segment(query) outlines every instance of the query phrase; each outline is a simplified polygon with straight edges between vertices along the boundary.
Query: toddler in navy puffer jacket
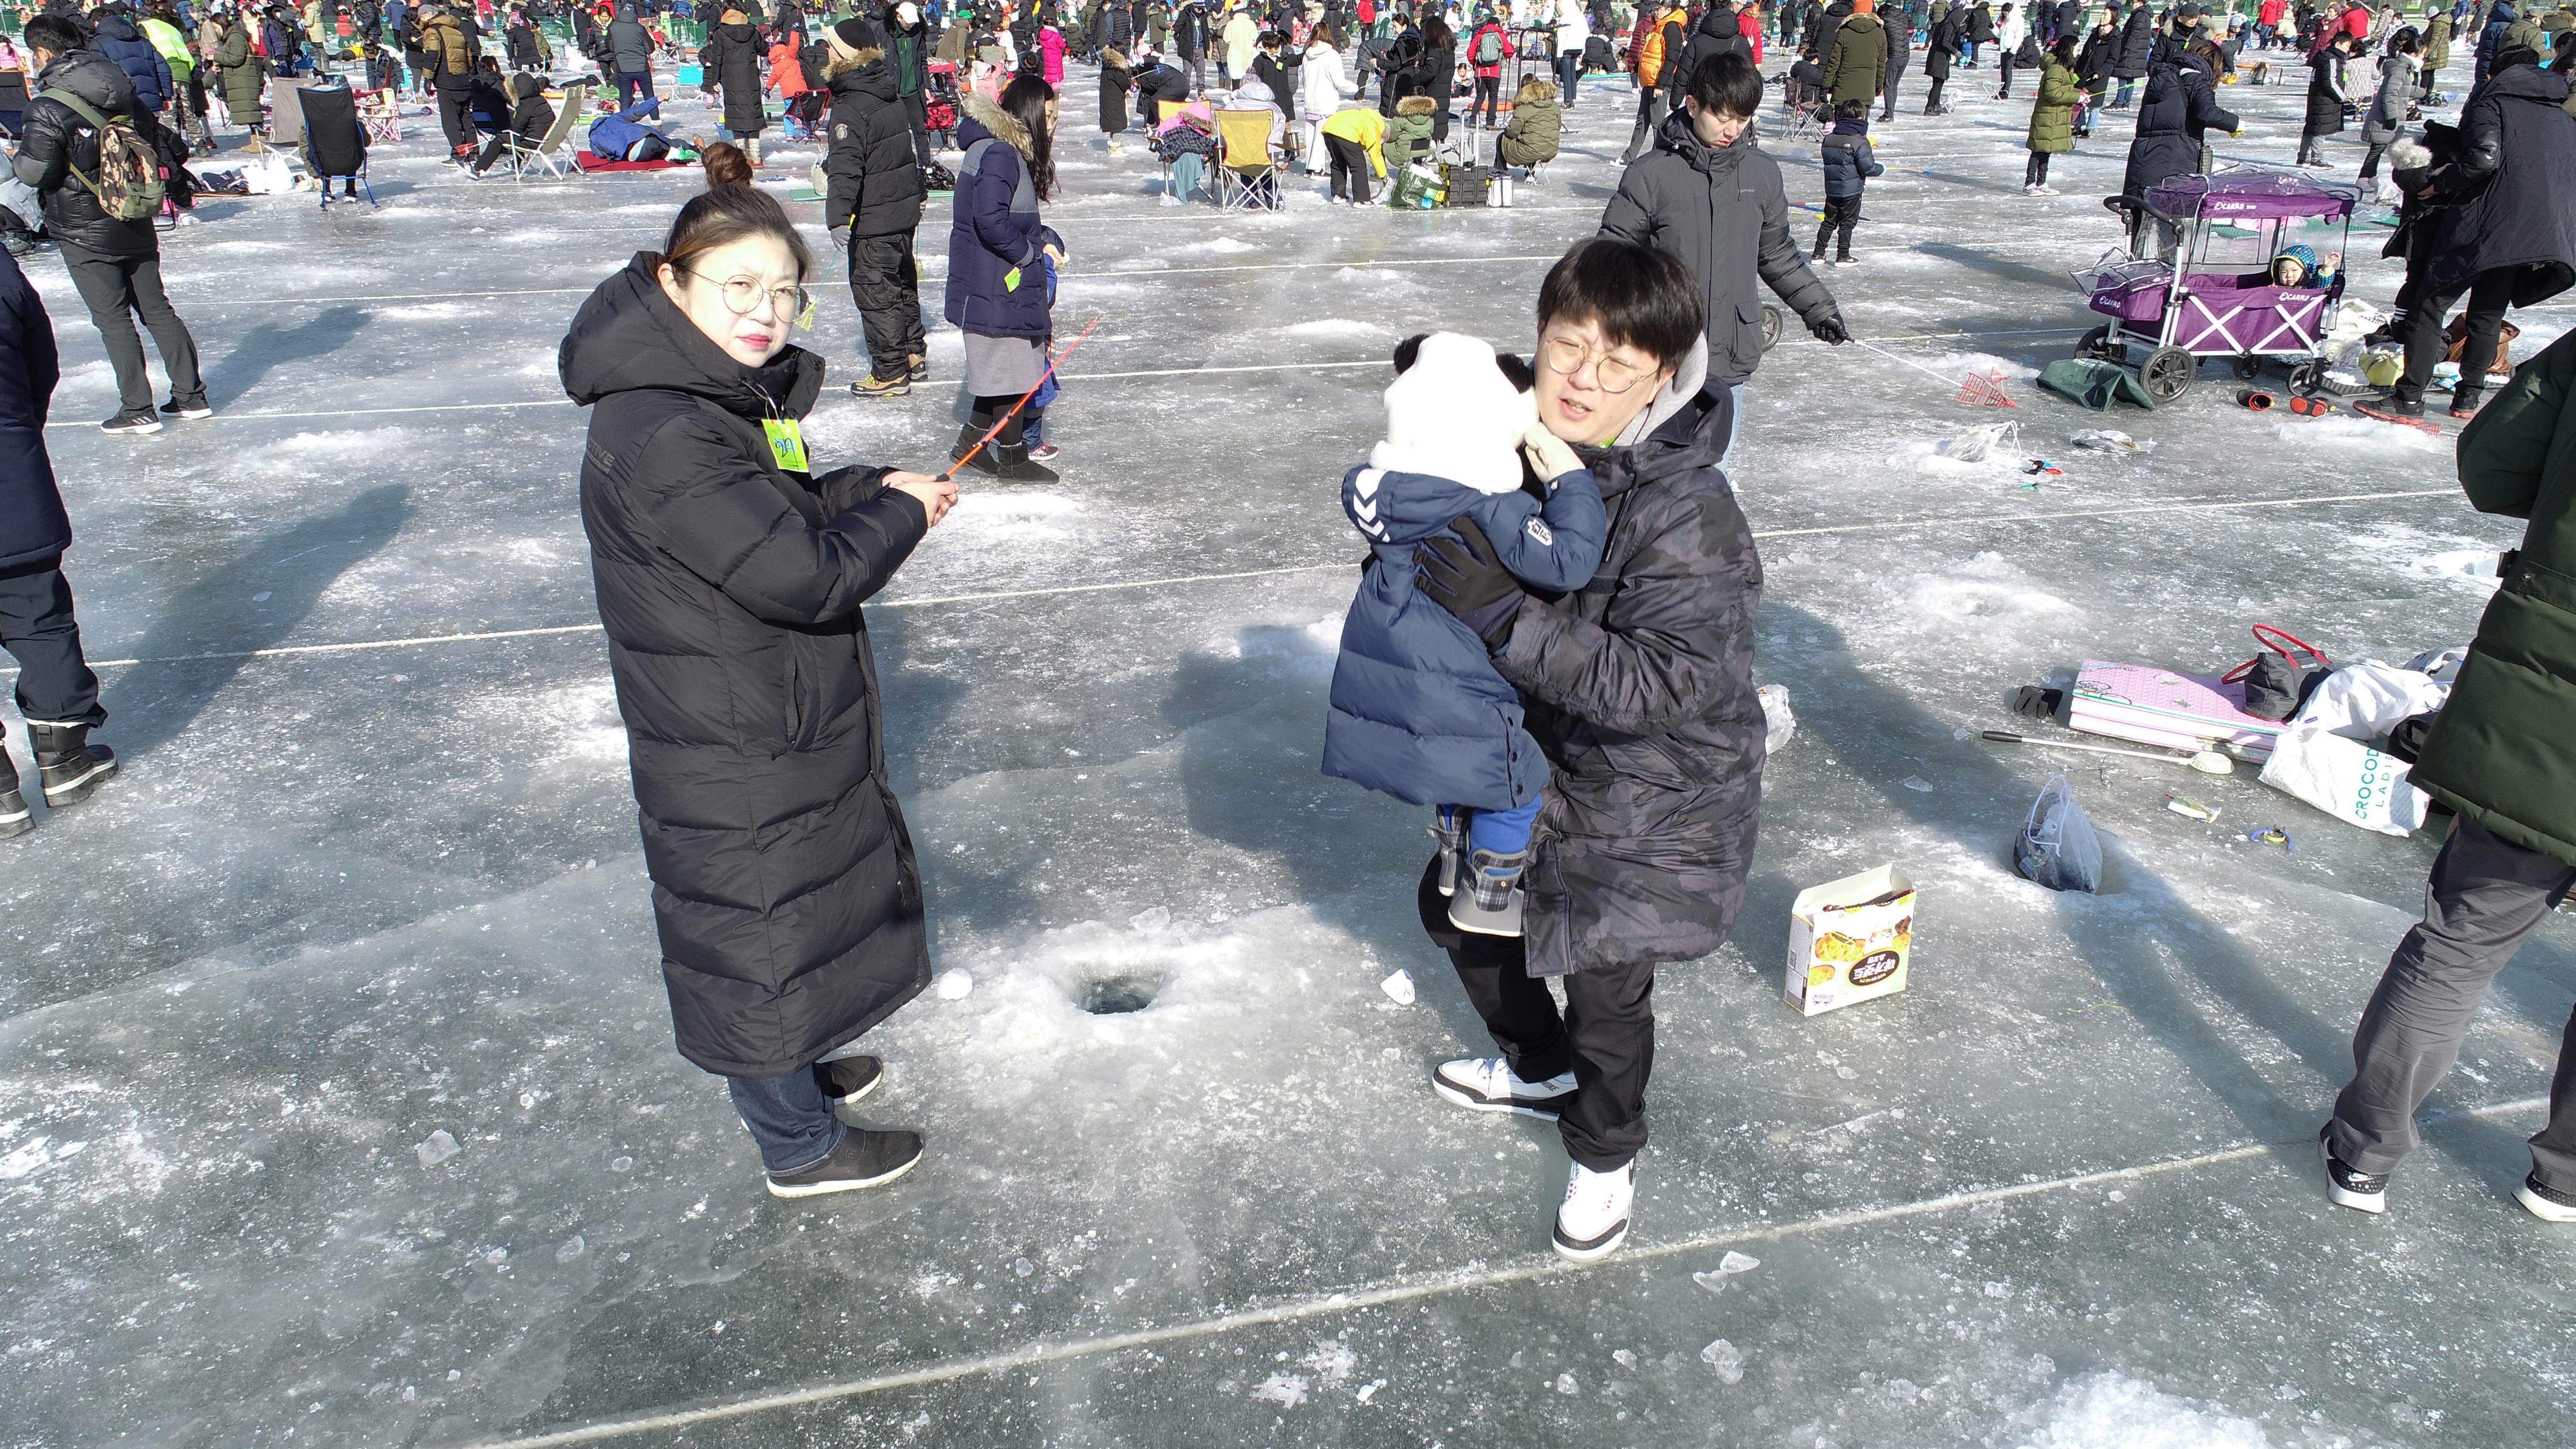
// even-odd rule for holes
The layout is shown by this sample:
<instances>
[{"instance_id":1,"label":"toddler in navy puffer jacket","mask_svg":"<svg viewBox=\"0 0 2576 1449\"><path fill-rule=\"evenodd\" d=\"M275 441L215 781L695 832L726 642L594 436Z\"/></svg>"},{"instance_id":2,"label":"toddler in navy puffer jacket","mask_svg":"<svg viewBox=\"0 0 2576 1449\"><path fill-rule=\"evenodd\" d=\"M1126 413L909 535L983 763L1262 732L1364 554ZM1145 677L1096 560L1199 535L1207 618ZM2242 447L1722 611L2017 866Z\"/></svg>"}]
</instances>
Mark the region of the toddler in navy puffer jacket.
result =
<instances>
[{"instance_id":1,"label":"toddler in navy puffer jacket","mask_svg":"<svg viewBox=\"0 0 2576 1449\"><path fill-rule=\"evenodd\" d=\"M1520 880L1549 765L1524 726L1521 698L1495 669L1478 634L1416 588L1415 548L1467 517L1485 534L1502 566L1533 589L1561 592L1581 588L1598 568L1607 529L1603 501L1591 472L1578 466L1549 481L1534 479L1523 463L1520 440L1538 425L1526 367L1475 338L1445 333L1409 340L1397 350L1398 379L1386 390L1387 435L1343 481L1345 513L1370 542L1373 556L1345 621L1331 692L1323 772L1438 810L1441 892L1451 898L1452 923L1485 934L1519 936Z\"/></svg>"}]
</instances>

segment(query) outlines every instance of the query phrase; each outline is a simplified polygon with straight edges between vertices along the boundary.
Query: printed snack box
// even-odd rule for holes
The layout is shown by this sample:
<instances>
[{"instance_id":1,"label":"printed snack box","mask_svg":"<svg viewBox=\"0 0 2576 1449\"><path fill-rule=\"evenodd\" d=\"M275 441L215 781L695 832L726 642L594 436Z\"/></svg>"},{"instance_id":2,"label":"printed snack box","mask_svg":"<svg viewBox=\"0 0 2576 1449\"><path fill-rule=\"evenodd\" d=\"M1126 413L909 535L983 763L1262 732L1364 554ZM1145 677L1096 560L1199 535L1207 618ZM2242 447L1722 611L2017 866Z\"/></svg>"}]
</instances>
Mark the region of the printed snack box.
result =
<instances>
[{"instance_id":1,"label":"printed snack box","mask_svg":"<svg viewBox=\"0 0 2576 1449\"><path fill-rule=\"evenodd\" d=\"M1892 864L1805 890L1795 900L1784 998L1792 1008L1808 1016L1904 990L1918 895L1914 883Z\"/></svg>"}]
</instances>

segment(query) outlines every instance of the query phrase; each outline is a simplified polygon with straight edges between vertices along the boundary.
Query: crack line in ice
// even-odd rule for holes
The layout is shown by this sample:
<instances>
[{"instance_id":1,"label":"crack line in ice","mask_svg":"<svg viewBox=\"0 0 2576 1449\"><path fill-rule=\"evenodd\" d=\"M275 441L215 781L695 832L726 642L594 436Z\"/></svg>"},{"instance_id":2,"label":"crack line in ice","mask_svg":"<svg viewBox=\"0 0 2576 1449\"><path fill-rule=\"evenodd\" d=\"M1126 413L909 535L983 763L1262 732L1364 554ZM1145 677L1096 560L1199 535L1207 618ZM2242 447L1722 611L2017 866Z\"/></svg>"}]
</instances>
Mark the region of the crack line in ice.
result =
<instances>
[{"instance_id":1,"label":"crack line in ice","mask_svg":"<svg viewBox=\"0 0 2576 1449\"><path fill-rule=\"evenodd\" d=\"M1039 1365L1069 1361L1249 1328L1294 1322L1468 1291L1565 1276L1603 1264L1573 1264L1552 1255L1513 1267L1462 1269L1371 1288L1335 1292L1188 1322L1057 1343L1034 1342L1016 1349L862 1379L828 1383L692 1408L595 1423L522 1437L473 1441L464 1449L543 1449L662 1431ZM1631 1248L1605 1261L1610 1267L1711 1250L1727 1244L1803 1237L1900 1219L2116 1182L2130 1182L2281 1153L2292 1157L2313 1150L2313 1136L2282 1141L2246 1143L2202 1154L2040 1181L1977 1189L1883 1207L1850 1210L1789 1222L1707 1232L1669 1243ZM2548 1098L2532 1097L2442 1113L2427 1119L2425 1126L2457 1118L2483 1118L2545 1108Z\"/></svg>"},{"instance_id":2,"label":"crack line in ice","mask_svg":"<svg viewBox=\"0 0 2576 1449\"><path fill-rule=\"evenodd\" d=\"M2368 494L2334 495L2254 500L2222 500L2048 513L1897 521L1809 528L1753 531L1754 539L2111 517L2156 513L2214 511L2412 498L2450 496L2457 490L2437 489ZM89 660L91 668L207 660L263 658L362 651L410 646L597 632L601 626L594 623L338 643L280 646L248 651L210 651L193 655ZM1347 561L1138 580L872 601L881 610L1227 581L1350 568ZM0 679L17 671L0 667Z\"/></svg>"}]
</instances>

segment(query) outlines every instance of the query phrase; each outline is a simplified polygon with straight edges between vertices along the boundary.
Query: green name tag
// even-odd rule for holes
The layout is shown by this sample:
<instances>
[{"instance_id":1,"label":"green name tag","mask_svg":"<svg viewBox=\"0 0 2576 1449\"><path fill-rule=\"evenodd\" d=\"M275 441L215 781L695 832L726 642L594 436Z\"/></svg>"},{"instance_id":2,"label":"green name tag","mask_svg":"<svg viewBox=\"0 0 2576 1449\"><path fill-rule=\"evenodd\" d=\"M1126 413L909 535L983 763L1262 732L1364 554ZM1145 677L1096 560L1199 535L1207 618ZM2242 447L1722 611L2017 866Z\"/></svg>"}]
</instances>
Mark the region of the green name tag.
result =
<instances>
[{"instance_id":1,"label":"green name tag","mask_svg":"<svg viewBox=\"0 0 2576 1449\"><path fill-rule=\"evenodd\" d=\"M1004 280L1007 291L1016 291L1021 279L1021 272L1019 268L1015 267L1006 273Z\"/></svg>"},{"instance_id":2,"label":"green name tag","mask_svg":"<svg viewBox=\"0 0 2576 1449\"><path fill-rule=\"evenodd\" d=\"M810 471L799 422L792 419L771 419L763 421L763 428L778 464L783 470L802 473Z\"/></svg>"}]
</instances>

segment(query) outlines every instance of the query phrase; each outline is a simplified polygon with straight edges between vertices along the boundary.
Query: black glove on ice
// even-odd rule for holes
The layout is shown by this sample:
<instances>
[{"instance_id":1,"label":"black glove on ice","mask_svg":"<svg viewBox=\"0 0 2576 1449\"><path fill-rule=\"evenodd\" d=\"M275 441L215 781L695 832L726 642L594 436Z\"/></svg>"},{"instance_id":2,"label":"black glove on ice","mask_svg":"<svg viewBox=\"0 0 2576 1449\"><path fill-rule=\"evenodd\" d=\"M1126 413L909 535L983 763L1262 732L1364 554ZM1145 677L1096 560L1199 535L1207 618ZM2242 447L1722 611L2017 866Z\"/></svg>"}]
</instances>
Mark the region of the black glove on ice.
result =
<instances>
[{"instance_id":1,"label":"black glove on ice","mask_svg":"<svg viewBox=\"0 0 2576 1449\"><path fill-rule=\"evenodd\" d=\"M1471 518L1461 515L1450 522L1459 538L1435 537L1414 550L1418 589L1476 633L1489 649L1498 649L1509 637L1523 594L1522 586L1499 562L1491 542Z\"/></svg>"},{"instance_id":2,"label":"black glove on ice","mask_svg":"<svg viewBox=\"0 0 2576 1449\"><path fill-rule=\"evenodd\" d=\"M1810 324L1809 330L1816 339L1831 345L1841 345L1850 340L1850 335L1842 318L1838 312L1832 312Z\"/></svg>"}]
</instances>

